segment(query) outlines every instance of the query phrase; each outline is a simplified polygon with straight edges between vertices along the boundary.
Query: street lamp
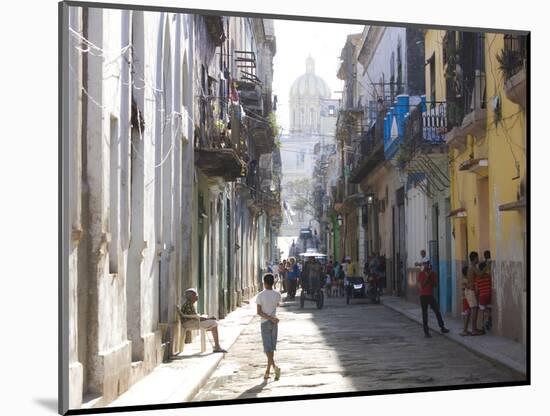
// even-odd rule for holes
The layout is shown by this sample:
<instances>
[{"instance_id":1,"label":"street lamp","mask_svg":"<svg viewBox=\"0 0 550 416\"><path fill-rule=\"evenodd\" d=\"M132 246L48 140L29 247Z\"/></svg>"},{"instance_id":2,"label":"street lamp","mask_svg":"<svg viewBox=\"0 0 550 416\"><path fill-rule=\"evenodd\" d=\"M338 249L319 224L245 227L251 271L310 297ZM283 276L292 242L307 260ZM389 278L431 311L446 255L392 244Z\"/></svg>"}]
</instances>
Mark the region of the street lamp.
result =
<instances>
[{"instance_id":1,"label":"street lamp","mask_svg":"<svg viewBox=\"0 0 550 416\"><path fill-rule=\"evenodd\" d=\"M341 214L338 214L337 219L338 225L341 226L342 226L343 222L343 218Z\"/></svg>"},{"instance_id":2,"label":"street lamp","mask_svg":"<svg viewBox=\"0 0 550 416\"><path fill-rule=\"evenodd\" d=\"M372 205L374 201L374 194L371 193L367 195L367 203L370 205Z\"/></svg>"}]
</instances>

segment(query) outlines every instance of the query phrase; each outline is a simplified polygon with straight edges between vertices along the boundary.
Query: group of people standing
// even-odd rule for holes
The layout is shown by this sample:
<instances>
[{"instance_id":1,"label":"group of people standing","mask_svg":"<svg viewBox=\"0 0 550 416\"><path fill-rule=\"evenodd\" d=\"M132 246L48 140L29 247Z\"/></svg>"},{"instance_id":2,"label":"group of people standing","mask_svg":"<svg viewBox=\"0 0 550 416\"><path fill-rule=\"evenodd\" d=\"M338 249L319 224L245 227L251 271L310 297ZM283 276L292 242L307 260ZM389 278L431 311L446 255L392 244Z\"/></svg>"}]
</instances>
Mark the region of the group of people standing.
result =
<instances>
[{"instance_id":1,"label":"group of people standing","mask_svg":"<svg viewBox=\"0 0 550 416\"><path fill-rule=\"evenodd\" d=\"M460 336L471 336L483 335L492 328L491 312L491 297L492 285L491 281L492 269L491 253L487 249L484 253L484 261L480 262L478 252L472 251L469 255L469 265L462 268L462 303L463 329ZM450 332L445 327L437 302L434 296L434 289L438 283L438 278L424 249L420 251L421 260L414 265L422 267L417 279L422 311L423 326L426 337L430 337L428 322L428 306L432 309L435 314L442 333ZM469 329L471 321L471 332Z\"/></svg>"},{"instance_id":2,"label":"group of people standing","mask_svg":"<svg viewBox=\"0 0 550 416\"><path fill-rule=\"evenodd\" d=\"M464 324L463 331L459 334L463 336L470 335L482 335L491 330L492 324L491 312L492 270L491 252L487 249L484 253L484 261L480 263L479 254L473 250L469 255L470 264L462 269L463 310ZM471 332L467 329L471 321Z\"/></svg>"}]
</instances>

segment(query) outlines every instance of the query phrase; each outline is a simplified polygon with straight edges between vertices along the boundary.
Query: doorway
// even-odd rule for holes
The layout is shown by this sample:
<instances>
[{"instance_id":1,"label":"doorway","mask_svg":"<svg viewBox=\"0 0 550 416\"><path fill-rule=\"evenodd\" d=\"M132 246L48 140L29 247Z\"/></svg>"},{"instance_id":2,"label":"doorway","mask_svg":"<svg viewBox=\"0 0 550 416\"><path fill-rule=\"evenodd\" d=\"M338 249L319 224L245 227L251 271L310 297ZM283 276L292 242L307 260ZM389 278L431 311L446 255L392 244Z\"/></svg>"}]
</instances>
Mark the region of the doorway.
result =
<instances>
[{"instance_id":1,"label":"doorway","mask_svg":"<svg viewBox=\"0 0 550 416\"><path fill-rule=\"evenodd\" d=\"M478 190L477 194L478 216L479 243L478 250L481 258L483 252L490 249L489 232L489 184L488 177L485 177L477 180Z\"/></svg>"}]
</instances>

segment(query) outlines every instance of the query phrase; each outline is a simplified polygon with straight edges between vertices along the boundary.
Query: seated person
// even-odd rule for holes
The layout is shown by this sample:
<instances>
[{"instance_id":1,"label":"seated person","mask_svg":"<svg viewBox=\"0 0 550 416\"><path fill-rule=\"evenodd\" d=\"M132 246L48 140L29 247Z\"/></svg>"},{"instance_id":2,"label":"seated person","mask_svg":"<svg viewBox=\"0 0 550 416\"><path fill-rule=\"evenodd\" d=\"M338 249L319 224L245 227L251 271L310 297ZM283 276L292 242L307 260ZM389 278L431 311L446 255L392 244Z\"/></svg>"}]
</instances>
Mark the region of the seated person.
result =
<instances>
[{"instance_id":1,"label":"seated person","mask_svg":"<svg viewBox=\"0 0 550 416\"><path fill-rule=\"evenodd\" d=\"M218 353L228 352L222 348L219 343L218 328L217 330L218 323L214 317L207 317L201 315L199 319L193 318L183 318L186 327L194 329L204 328L205 329L212 332L215 344L214 347L213 352ZM182 315L198 316L194 306L194 304L198 299L198 294L196 290L192 288L190 288L185 291L186 302L182 305L181 310Z\"/></svg>"}]
</instances>

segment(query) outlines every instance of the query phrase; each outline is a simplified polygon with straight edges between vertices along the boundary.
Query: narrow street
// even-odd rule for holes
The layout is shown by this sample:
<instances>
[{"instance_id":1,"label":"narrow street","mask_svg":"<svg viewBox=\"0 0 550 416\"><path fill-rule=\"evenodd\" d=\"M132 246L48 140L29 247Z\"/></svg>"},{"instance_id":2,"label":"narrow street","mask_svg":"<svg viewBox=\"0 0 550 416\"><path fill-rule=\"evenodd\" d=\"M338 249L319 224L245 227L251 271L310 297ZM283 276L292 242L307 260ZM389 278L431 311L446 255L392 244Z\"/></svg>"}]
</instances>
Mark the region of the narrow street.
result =
<instances>
[{"instance_id":1,"label":"narrow street","mask_svg":"<svg viewBox=\"0 0 550 416\"><path fill-rule=\"evenodd\" d=\"M528 245L528 109L529 40L527 33L408 25L338 24L234 13L102 8L64 4L61 65L67 76L63 83L62 175L64 179L62 297L66 303L62 335L66 341L63 410L279 396L291 396L510 382L528 384L530 367ZM301 310L298 299L280 307L279 341L275 359L282 369L282 379L263 381L266 362L254 300L269 283L272 274L290 286L297 280L342 288L360 279L385 288L385 305L329 297L320 311L312 300ZM451 333L424 338L418 297L427 303L436 298ZM470 333L487 328L485 337L461 337L466 314L472 313ZM212 330L213 346L204 347L204 330Z\"/></svg>"},{"instance_id":2,"label":"narrow street","mask_svg":"<svg viewBox=\"0 0 550 416\"><path fill-rule=\"evenodd\" d=\"M312 302L307 302L304 309L300 310L298 300L287 302L277 311L280 319L279 338L275 359L282 370L281 380L264 382L265 357L262 348L258 317L251 321L194 401L202 401L360 391L512 381L517 379L517 375L505 368L498 367L435 332L432 339L425 339L420 325L381 305L375 305L361 299L353 300L351 305L346 305L344 297L326 299L324 309L318 310Z\"/></svg>"}]
</instances>

